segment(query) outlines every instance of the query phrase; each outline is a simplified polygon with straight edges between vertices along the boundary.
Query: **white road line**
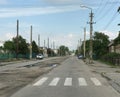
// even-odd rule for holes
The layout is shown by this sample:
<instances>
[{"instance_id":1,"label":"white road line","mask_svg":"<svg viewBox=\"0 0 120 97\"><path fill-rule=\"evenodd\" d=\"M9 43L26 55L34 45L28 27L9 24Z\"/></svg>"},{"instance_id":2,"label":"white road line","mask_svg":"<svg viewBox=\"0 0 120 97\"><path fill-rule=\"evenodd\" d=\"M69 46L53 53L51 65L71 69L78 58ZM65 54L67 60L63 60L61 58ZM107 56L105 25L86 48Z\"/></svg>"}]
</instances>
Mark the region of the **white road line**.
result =
<instances>
[{"instance_id":1,"label":"white road line","mask_svg":"<svg viewBox=\"0 0 120 97\"><path fill-rule=\"evenodd\" d=\"M43 84L48 78L49 77L44 77L38 81L34 84L32 85L35 86L39 86Z\"/></svg>"},{"instance_id":2,"label":"white road line","mask_svg":"<svg viewBox=\"0 0 120 97\"><path fill-rule=\"evenodd\" d=\"M95 78L91 78L92 82L97 86L101 86L101 84L99 80Z\"/></svg>"},{"instance_id":3,"label":"white road line","mask_svg":"<svg viewBox=\"0 0 120 97\"><path fill-rule=\"evenodd\" d=\"M87 86L86 80L84 78L80 78L78 79L79 83L79 86Z\"/></svg>"},{"instance_id":4,"label":"white road line","mask_svg":"<svg viewBox=\"0 0 120 97\"><path fill-rule=\"evenodd\" d=\"M51 86L56 86L58 83L60 79L61 78L54 78L50 84L48 85Z\"/></svg>"},{"instance_id":5,"label":"white road line","mask_svg":"<svg viewBox=\"0 0 120 97\"><path fill-rule=\"evenodd\" d=\"M72 86L72 78L66 78L64 85L65 86Z\"/></svg>"}]
</instances>

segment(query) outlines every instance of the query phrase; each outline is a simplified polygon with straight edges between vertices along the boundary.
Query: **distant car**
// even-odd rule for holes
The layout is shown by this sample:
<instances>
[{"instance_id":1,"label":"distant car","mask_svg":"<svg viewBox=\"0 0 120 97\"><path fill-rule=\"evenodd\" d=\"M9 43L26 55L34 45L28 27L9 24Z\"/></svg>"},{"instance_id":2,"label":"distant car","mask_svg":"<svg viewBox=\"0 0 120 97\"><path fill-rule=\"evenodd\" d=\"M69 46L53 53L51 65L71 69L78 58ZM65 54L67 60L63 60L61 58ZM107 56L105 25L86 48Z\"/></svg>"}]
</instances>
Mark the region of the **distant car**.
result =
<instances>
[{"instance_id":1,"label":"distant car","mask_svg":"<svg viewBox=\"0 0 120 97\"><path fill-rule=\"evenodd\" d=\"M41 54L37 54L39 55L36 55L36 59L43 59L45 57Z\"/></svg>"},{"instance_id":2,"label":"distant car","mask_svg":"<svg viewBox=\"0 0 120 97\"><path fill-rule=\"evenodd\" d=\"M84 58L83 55L78 55L78 59L83 59Z\"/></svg>"}]
</instances>

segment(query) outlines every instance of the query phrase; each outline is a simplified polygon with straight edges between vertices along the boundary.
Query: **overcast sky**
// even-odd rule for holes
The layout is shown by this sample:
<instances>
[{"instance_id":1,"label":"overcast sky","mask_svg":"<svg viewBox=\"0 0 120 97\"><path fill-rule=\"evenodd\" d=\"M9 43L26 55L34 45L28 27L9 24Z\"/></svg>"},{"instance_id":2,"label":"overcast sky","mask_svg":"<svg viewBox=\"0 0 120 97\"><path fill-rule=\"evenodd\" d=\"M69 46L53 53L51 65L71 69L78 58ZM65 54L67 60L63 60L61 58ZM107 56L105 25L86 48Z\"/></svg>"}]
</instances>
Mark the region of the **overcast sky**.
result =
<instances>
[{"instance_id":1,"label":"overcast sky","mask_svg":"<svg viewBox=\"0 0 120 97\"><path fill-rule=\"evenodd\" d=\"M15 36L16 36L16 22L18 18L19 20L20 27L19 34L22 36L29 42L30 40L30 27L32 24L33 28L33 40L35 40L37 44L38 42L38 34L40 34L41 38L41 46L43 46L43 43L45 39L47 41L48 36L50 39L50 43L54 43L52 42L55 41L56 46L65 45L67 46L71 49L75 49L77 48L78 40L82 39L83 40L84 35L83 31L83 27L86 27L87 31L87 39L89 39L89 24L86 23L89 22L89 15L90 11L89 9L81 8L80 5L81 4L92 8L94 14L94 18L92 19L96 22L93 26L94 33L96 31L100 31L105 33L106 34L112 39L116 38L120 29L120 26L117 25L120 23L120 15L117 11L118 8L120 4L120 0L0 0L0 41L5 41L10 39Z\"/></svg>"}]
</instances>

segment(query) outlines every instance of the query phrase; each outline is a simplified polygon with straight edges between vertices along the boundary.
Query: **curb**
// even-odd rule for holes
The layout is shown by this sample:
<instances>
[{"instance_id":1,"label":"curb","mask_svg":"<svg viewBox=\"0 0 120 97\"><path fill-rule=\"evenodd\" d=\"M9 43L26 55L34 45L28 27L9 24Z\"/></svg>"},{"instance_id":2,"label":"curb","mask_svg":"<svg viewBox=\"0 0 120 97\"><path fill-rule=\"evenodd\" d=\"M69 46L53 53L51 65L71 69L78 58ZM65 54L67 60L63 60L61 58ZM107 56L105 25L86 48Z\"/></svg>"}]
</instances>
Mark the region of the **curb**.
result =
<instances>
[{"instance_id":1,"label":"curb","mask_svg":"<svg viewBox=\"0 0 120 97\"><path fill-rule=\"evenodd\" d=\"M104 72L100 74L102 75L102 76L108 80L111 81L112 79L105 75L107 74Z\"/></svg>"},{"instance_id":2,"label":"curb","mask_svg":"<svg viewBox=\"0 0 120 97\"><path fill-rule=\"evenodd\" d=\"M118 83L114 80L109 77L104 73L101 73L101 77L102 76L108 80L110 85L118 92L120 93L120 84Z\"/></svg>"}]
</instances>

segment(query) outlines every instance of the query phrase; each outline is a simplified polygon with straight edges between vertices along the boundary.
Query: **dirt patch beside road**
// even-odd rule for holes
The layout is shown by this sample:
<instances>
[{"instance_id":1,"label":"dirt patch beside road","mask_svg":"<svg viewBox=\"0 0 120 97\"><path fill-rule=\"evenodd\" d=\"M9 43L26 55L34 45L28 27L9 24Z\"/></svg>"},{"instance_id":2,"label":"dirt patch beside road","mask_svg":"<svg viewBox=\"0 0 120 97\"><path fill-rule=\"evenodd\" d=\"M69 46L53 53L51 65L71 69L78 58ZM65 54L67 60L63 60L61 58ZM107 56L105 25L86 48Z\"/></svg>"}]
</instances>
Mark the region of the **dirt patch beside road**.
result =
<instances>
[{"instance_id":1,"label":"dirt patch beside road","mask_svg":"<svg viewBox=\"0 0 120 97\"><path fill-rule=\"evenodd\" d=\"M10 97L10 95L11 95L15 92L17 91L24 86L32 82L38 77L43 74L47 73L48 72L58 65L62 64L60 63L62 62L68 58L69 57L62 57L60 58L49 60L35 64L34 64L30 66L21 67L17 68L14 70L7 70L0 72L0 97Z\"/></svg>"}]
</instances>

